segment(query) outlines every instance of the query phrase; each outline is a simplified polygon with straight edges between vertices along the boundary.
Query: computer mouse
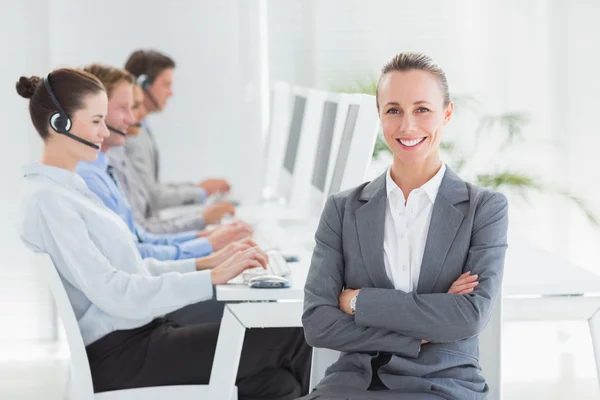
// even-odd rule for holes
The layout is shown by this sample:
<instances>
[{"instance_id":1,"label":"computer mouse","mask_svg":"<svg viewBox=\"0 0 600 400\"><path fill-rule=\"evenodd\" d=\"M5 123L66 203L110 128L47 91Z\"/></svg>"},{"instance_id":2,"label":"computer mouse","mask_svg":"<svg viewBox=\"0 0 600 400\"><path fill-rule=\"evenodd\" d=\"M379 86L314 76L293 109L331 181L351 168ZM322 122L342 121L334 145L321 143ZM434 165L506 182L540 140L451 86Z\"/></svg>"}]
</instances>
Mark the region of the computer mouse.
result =
<instances>
[{"instance_id":1,"label":"computer mouse","mask_svg":"<svg viewBox=\"0 0 600 400\"><path fill-rule=\"evenodd\" d=\"M287 279L276 275L259 275L252 278L248 281L248 286L252 288L289 288L290 284Z\"/></svg>"},{"instance_id":2,"label":"computer mouse","mask_svg":"<svg viewBox=\"0 0 600 400\"><path fill-rule=\"evenodd\" d=\"M292 263L299 262L299 257L295 255L283 252L281 252L281 254L287 263Z\"/></svg>"}]
</instances>

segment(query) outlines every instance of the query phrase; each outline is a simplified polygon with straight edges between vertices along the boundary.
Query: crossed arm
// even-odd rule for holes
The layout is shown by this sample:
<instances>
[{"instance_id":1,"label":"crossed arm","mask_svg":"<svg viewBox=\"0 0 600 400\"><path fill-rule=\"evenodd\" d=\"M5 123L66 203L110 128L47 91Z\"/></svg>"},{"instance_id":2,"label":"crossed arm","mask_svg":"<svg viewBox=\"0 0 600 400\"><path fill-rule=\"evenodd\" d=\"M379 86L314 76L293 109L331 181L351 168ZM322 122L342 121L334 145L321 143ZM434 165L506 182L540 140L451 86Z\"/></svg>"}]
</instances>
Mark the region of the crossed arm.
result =
<instances>
[{"instance_id":1,"label":"crossed arm","mask_svg":"<svg viewBox=\"0 0 600 400\"><path fill-rule=\"evenodd\" d=\"M420 347L421 341L448 342L472 337L482 331L487 322L500 287L506 246L507 216L507 202L503 195L491 194L480 206L475 218L468 257L461 276L448 293L418 294L389 289L363 288L350 292L344 291L344 264L341 239L342 223L334 201L330 197L316 234L316 245L305 289L305 309L303 320L307 339L310 345L344 351L389 351L409 357L416 356L414 350ZM356 305L356 315L352 316L348 309L349 298L359 292ZM470 288L475 275L478 284ZM392 350L387 348L392 343Z\"/></svg>"}]
</instances>

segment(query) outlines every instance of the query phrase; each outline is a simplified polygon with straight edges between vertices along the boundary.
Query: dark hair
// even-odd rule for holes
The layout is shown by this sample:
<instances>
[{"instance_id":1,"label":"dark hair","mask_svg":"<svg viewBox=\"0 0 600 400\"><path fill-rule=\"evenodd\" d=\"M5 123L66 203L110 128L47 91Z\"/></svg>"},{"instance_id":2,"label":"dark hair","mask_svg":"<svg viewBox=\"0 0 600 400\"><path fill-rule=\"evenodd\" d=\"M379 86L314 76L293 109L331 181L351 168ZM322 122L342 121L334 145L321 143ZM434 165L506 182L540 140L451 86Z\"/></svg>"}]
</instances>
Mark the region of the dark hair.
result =
<instances>
[{"instance_id":1,"label":"dark hair","mask_svg":"<svg viewBox=\"0 0 600 400\"><path fill-rule=\"evenodd\" d=\"M72 118L73 114L84 107L84 98L89 95L105 91L104 87L98 79L89 73L80 70L68 68L63 68L52 71L47 77L56 98L66 114ZM42 139L46 140L49 135L48 129L50 117L58 111L44 85L42 78L36 76L28 77L21 76L16 84L16 89L19 95L29 100L29 111L32 122Z\"/></svg>"},{"instance_id":2,"label":"dark hair","mask_svg":"<svg viewBox=\"0 0 600 400\"><path fill-rule=\"evenodd\" d=\"M125 69L136 77L138 77L145 74L150 82L154 81L165 69L171 68L175 68L175 61L168 56L155 50L135 50L129 57L125 65Z\"/></svg>"},{"instance_id":3,"label":"dark hair","mask_svg":"<svg viewBox=\"0 0 600 400\"><path fill-rule=\"evenodd\" d=\"M386 74L395 71L400 71L419 70L428 72L432 74L438 79L444 98L444 106L448 106L450 99L448 84L444 71L428 56L422 53L414 52L400 52L384 65L377 83L376 96L377 106L379 110L378 98L379 86L382 79Z\"/></svg>"},{"instance_id":4,"label":"dark hair","mask_svg":"<svg viewBox=\"0 0 600 400\"><path fill-rule=\"evenodd\" d=\"M124 82L131 84L135 83L135 79L133 75L126 70L98 63L94 63L84 67L83 70L93 75L101 81L107 92L109 99L113 91L119 83Z\"/></svg>"}]
</instances>

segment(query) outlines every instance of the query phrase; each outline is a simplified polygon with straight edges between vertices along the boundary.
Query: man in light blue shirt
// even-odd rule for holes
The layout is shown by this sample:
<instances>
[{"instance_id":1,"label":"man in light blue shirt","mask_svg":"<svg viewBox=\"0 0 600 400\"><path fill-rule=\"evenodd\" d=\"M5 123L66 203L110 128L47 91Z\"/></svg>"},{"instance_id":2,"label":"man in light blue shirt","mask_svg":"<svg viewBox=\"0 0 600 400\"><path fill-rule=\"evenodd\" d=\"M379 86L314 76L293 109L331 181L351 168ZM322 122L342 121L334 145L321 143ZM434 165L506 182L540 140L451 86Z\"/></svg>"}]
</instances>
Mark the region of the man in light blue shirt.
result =
<instances>
[{"instance_id":1,"label":"man in light blue shirt","mask_svg":"<svg viewBox=\"0 0 600 400\"><path fill-rule=\"evenodd\" d=\"M207 238L199 237L203 233L196 231L191 231L174 234L153 234L146 231L134 221L133 213L128 203L109 173L110 168L105 155L102 151L98 153L98 159L92 163L84 162L79 162L76 172L83 178L90 190L100 198L105 205L121 217L137 240L137 246L143 258L155 258L161 260L172 260L202 257L213 253L213 247Z\"/></svg>"},{"instance_id":2,"label":"man in light blue shirt","mask_svg":"<svg viewBox=\"0 0 600 400\"><path fill-rule=\"evenodd\" d=\"M105 205L121 217L136 240L138 248L143 258L154 258L160 260L174 260L192 258L199 258L221 249L230 243L250 236L252 232L249 226L238 223L217 229L212 232L200 231L191 231L169 234L154 234L146 231L135 221L133 212L126 198L120 189L117 182L111 172L111 167L105 154L109 148L124 145L125 139L125 132L129 126L134 123L131 107L133 102L133 78L123 70L99 65L90 65L87 69L101 80L107 89L109 100L108 113L106 117L106 124L112 132L103 142L97 160L93 162L80 162L77 167L77 172L85 181L89 189L101 199Z\"/></svg>"}]
</instances>

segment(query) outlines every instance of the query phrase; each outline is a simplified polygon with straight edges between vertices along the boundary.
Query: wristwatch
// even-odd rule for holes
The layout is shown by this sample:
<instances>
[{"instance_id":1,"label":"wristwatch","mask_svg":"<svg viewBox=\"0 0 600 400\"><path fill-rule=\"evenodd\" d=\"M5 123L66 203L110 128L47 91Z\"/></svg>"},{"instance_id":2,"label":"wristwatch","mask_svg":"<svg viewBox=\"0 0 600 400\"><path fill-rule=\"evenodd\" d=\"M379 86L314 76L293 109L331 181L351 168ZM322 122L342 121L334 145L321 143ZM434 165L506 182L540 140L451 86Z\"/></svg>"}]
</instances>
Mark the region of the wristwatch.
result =
<instances>
[{"instance_id":1,"label":"wristwatch","mask_svg":"<svg viewBox=\"0 0 600 400\"><path fill-rule=\"evenodd\" d=\"M354 315L356 310L356 306L357 296L359 295L355 295L350 301L350 309L353 315Z\"/></svg>"}]
</instances>

